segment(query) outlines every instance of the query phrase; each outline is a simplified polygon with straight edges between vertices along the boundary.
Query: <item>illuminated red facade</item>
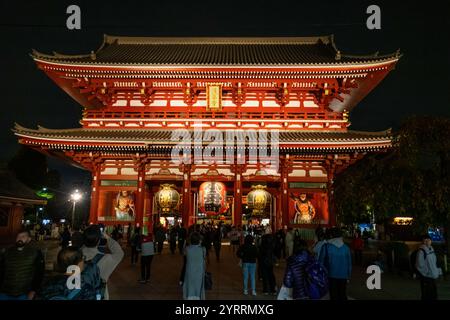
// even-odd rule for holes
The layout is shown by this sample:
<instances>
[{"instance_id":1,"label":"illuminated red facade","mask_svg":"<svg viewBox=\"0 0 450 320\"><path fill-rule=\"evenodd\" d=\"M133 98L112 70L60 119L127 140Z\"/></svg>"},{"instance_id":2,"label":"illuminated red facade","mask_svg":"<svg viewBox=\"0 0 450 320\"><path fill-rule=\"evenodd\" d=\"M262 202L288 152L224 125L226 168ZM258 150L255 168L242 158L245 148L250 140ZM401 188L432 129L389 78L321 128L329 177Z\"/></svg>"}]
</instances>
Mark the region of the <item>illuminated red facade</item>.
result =
<instances>
[{"instance_id":1,"label":"illuminated red facade","mask_svg":"<svg viewBox=\"0 0 450 320\"><path fill-rule=\"evenodd\" d=\"M334 175L369 152L379 152L391 147L391 132L363 132L349 130L348 114L395 66L400 57L398 52L388 55L352 56L341 53L335 46L332 36L295 38L145 38L105 36L103 44L97 51L84 55L44 54L34 51L33 57L38 67L83 107L81 128L65 129L29 129L16 125L14 130L19 142L93 172L90 217L91 222L117 223L117 203L134 203L135 216L131 220L140 224L152 224L154 209L154 195L164 183L175 184L181 196L180 214L185 225L195 223L198 209L199 186L206 181L223 182L231 199L232 224L241 225L246 196L255 184L265 184L273 199L268 213L275 228L285 225L308 227L313 225L294 224L296 198L304 192L315 209L315 224L333 224L335 220L332 207L332 185ZM175 129L186 129L193 136L199 127L224 132L257 132L279 130L279 170L272 171L259 163L192 163L175 164L170 160L174 142L171 138ZM255 149L251 136L244 147L247 153ZM196 148L205 149L207 142L188 146L193 154Z\"/></svg>"}]
</instances>

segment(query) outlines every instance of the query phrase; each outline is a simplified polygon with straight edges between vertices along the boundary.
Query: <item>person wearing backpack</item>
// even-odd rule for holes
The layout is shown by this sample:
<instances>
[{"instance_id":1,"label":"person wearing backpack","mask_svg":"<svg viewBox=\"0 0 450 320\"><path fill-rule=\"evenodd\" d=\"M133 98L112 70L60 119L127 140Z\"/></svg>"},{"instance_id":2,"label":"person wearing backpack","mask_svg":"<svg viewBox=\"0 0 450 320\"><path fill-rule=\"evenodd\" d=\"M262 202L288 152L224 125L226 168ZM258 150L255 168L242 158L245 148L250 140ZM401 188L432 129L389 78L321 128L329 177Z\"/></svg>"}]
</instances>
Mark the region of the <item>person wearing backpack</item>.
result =
<instances>
[{"instance_id":1,"label":"person wearing backpack","mask_svg":"<svg viewBox=\"0 0 450 320\"><path fill-rule=\"evenodd\" d=\"M82 248L83 255L85 256L86 261L98 259L97 265L99 269L101 278L104 283L105 288L104 291L104 299L109 300L109 295L107 287L107 282L110 276L123 258L124 257L124 253L119 243L114 240L105 233L103 233L98 225L91 225L84 230L84 245ZM101 239L105 239L110 253L102 254L98 249Z\"/></svg>"},{"instance_id":2,"label":"person wearing backpack","mask_svg":"<svg viewBox=\"0 0 450 320\"><path fill-rule=\"evenodd\" d=\"M342 232L338 227L334 227L329 230L329 239L326 244L323 245L319 256L319 262L324 265L328 272L329 289L330 295L330 300L347 300L346 288L348 282L351 277L352 263L351 253L349 248L343 241Z\"/></svg>"},{"instance_id":3,"label":"person wearing backpack","mask_svg":"<svg viewBox=\"0 0 450 320\"><path fill-rule=\"evenodd\" d=\"M309 260L311 255L308 251L306 241L297 239L294 243L293 253L287 260L286 270L283 281L283 285L288 288L292 290L292 299L297 300L305 299L309 299L307 294L305 285L306 281L306 266Z\"/></svg>"},{"instance_id":4,"label":"person wearing backpack","mask_svg":"<svg viewBox=\"0 0 450 320\"><path fill-rule=\"evenodd\" d=\"M95 260L91 262L85 262L83 259L83 254L80 248L70 246L60 250L57 257L56 274L47 281L39 295L39 298L45 300L101 300L102 296L102 281L100 276L100 272ZM67 285L67 280L73 274L67 270L69 266L78 266L80 270L80 288L69 288Z\"/></svg>"},{"instance_id":5,"label":"person wearing backpack","mask_svg":"<svg viewBox=\"0 0 450 320\"><path fill-rule=\"evenodd\" d=\"M324 297L328 291L328 277L327 272L323 265L319 263L312 253L309 251L307 242L301 239L297 239L294 244L294 250L293 255L288 258L284 277L283 281L283 285L289 293L287 298L296 300L315 299L320 299ZM284 295L282 294L283 287L279 294L279 299L284 300L280 295Z\"/></svg>"},{"instance_id":6,"label":"person wearing backpack","mask_svg":"<svg viewBox=\"0 0 450 320\"><path fill-rule=\"evenodd\" d=\"M417 251L415 267L416 267L420 279L421 295L421 300L437 300L437 289L435 280L442 274L442 269L437 267L437 261L435 251L431 245L432 241L428 234L422 237L423 243Z\"/></svg>"}]
</instances>

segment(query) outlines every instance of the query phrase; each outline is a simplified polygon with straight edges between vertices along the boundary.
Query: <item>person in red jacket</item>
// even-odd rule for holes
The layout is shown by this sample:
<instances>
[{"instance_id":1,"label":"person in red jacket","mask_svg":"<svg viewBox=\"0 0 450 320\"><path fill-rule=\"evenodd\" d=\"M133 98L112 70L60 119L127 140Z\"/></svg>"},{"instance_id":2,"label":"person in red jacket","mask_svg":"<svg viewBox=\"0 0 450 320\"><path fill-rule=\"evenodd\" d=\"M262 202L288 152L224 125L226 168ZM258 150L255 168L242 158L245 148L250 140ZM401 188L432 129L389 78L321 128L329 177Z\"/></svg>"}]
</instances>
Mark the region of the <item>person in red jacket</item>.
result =
<instances>
[{"instance_id":1,"label":"person in red jacket","mask_svg":"<svg viewBox=\"0 0 450 320\"><path fill-rule=\"evenodd\" d=\"M361 232L358 230L355 235L352 242L352 248L354 252L355 258L355 265L362 265L362 254L364 247L364 242L362 238L361 237Z\"/></svg>"}]
</instances>

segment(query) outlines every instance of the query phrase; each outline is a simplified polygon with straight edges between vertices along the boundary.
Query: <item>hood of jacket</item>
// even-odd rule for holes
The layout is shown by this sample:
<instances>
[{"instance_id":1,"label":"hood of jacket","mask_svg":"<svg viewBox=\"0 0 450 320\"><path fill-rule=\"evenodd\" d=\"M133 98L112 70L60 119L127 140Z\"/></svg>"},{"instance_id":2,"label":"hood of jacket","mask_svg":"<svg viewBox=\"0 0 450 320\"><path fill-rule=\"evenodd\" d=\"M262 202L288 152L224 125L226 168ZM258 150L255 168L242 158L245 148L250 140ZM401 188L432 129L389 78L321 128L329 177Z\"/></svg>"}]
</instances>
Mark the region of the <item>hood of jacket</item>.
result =
<instances>
[{"instance_id":1,"label":"hood of jacket","mask_svg":"<svg viewBox=\"0 0 450 320\"><path fill-rule=\"evenodd\" d=\"M327 241L327 243L328 243L335 246L335 247L340 248L344 245L344 242L342 237L337 237L339 238L334 238Z\"/></svg>"},{"instance_id":2,"label":"hood of jacket","mask_svg":"<svg viewBox=\"0 0 450 320\"><path fill-rule=\"evenodd\" d=\"M96 255L101 253L98 249L97 247L89 247L83 246L82 249L83 254L85 257L85 261L88 261L93 259Z\"/></svg>"}]
</instances>

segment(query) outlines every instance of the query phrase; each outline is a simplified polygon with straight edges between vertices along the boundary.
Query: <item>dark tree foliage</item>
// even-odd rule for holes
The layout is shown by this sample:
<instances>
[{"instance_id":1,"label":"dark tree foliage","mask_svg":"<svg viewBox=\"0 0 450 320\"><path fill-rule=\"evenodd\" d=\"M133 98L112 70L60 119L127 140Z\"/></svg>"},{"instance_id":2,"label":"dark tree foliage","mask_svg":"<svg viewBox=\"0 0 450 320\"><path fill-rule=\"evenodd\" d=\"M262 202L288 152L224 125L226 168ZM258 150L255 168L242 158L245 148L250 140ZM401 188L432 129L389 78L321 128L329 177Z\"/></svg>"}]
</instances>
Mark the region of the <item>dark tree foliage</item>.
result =
<instances>
[{"instance_id":1,"label":"dark tree foliage","mask_svg":"<svg viewBox=\"0 0 450 320\"><path fill-rule=\"evenodd\" d=\"M22 145L16 154L8 163L8 168L13 172L19 180L32 189L37 190L43 187L46 181L47 169L47 163L46 156L32 149Z\"/></svg>"},{"instance_id":2,"label":"dark tree foliage","mask_svg":"<svg viewBox=\"0 0 450 320\"><path fill-rule=\"evenodd\" d=\"M61 184L61 178L60 173L56 170L52 169L47 172L45 179L45 185L48 189L52 190L57 190L60 188Z\"/></svg>"},{"instance_id":3,"label":"dark tree foliage","mask_svg":"<svg viewBox=\"0 0 450 320\"><path fill-rule=\"evenodd\" d=\"M25 146L21 146L16 155L9 161L8 166L11 171L13 171L18 179L32 189L36 191L41 191L43 187L47 188L47 192L53 195L52 199L47 199L47 205L43 214L39 218L46 218L59 219L65 217L66 213L69 209L65 210L60 209L67 206L67 196L59 191L61 186L61 178L60 173L56 170L48 170L47 161L46 156L32 149ZM35 215L36 209L29 209L29 214L34 217L34 218L29 220L34 221Z\"/></svg>"},{"instance_id":4,"label":"dark tree foliage","mask_svg":"<svg viewBox=\"0 0 450 320\"><path fill-rule=\"evenodd\" d=\"M447 233L447 241L450 227L450 119L446 118L426 117L411 117L405 121L398 131L394 135L393 147L389 152L375 155L368 155L337 176L334 185L335 205L340 221L345 223L358 222L366 222L373 213L377 222L385 221L395 216L402 215L412 216L414 220L413 226L417 234L425 231L428 226L445 226Z\"/></svg>"}]
</instances>

